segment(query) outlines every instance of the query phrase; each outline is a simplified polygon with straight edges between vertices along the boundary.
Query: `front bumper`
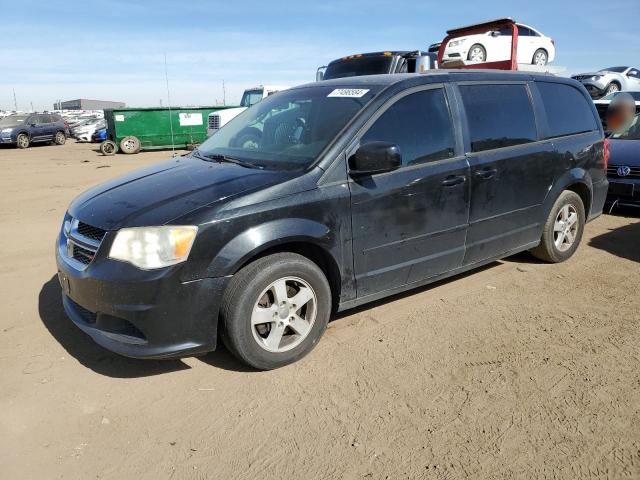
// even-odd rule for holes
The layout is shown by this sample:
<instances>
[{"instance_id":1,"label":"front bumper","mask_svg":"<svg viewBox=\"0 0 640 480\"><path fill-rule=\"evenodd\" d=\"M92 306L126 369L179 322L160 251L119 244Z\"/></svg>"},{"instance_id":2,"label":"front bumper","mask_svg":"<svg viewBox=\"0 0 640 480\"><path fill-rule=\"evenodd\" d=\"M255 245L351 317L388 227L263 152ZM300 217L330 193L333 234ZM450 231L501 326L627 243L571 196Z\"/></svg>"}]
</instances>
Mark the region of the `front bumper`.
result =
<instances>
[{"instance_id":1,"label":"front bumper","mask_svg":"<svg viewBox=\"0 0 640 480\"><path fill-rule=\"evenodd\" d=\"M614 205L640 207L640 180L634 179L629 179L613 178L609 177L609 188L606 201L607 205Z\"/></svg>"},{"instance_id":2,"label":"front bumper","mask_svg":"<svg viewBox=\"0 0 640 480\"><path fill-rule=\"evenodd\" d=\"M104 252L110 245L109 239L105 238L93 261L84 269L80 269L66 256L66 236L61 232L56 247L56 258L59 278L63 292L63 306L70 319L97 343L107 349L122 355L137 358L168 358L189 356L215 350L217 339L217 325L219 306L229 277L207 278L186 282L180 280L181 265L146 272L124 262L109 260Z\"/></svg>"},{"instance_id":3,"label":"front bumper","mask_svg":"<svg viewBox=\"0 0 640 480\"><path fill-rule=\"evenodd\" d=\"M585 86L585 88L592 97L600 97L605 93L607 85L601 81L584 80L580 82Z\"/></svg>"}]
</instances>

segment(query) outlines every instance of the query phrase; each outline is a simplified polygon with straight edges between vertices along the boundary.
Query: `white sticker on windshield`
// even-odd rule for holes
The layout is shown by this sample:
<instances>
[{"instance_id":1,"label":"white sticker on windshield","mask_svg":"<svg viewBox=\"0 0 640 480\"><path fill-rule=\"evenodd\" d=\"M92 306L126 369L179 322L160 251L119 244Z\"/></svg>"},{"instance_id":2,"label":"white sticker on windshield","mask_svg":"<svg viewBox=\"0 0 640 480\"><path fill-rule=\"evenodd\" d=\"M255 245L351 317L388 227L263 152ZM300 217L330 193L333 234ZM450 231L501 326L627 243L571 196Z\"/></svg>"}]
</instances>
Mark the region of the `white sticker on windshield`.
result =
<instances>
[{"instance_id":1,"label":"white sticker on windshield","mask_svg":"<svg viewBox=\"0 0 640 480\"><path fill-rule=\"evenodd\" d=\"M364 89L342 88L339 89L335 89L326 96L331 97L341 97L360 98L364 96L370 89Z\"/></svg>"}]
</instances>

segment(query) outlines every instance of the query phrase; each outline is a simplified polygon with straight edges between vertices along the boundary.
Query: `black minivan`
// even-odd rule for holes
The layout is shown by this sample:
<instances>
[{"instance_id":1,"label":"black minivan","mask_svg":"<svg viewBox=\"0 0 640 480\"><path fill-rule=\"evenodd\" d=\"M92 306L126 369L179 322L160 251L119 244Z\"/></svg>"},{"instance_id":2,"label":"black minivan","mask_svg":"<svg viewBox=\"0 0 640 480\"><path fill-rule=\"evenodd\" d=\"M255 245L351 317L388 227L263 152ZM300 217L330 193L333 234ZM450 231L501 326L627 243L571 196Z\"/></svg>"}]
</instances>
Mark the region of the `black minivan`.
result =
<instances>
[{"instance_id":1,"label":"black minivan","mask_svg":"<svg viewBox=\"0 0 640 480\"><path fill-rule=\"evenodd\" d=\"M322 335L331 314L444 278L528 249L546 262L560 262L572 256L580 242L585 224L601 214L607 191L606 167L608 151L597 112L584 87L575 81L548 75L513 72L457 70L417 74L366 76L332 80L296 87L273 95L242 113L193 152L99 185L76 198L68 209L57 241L56 254L65 311L74 323L107 349L136 358L163 358L199 354L214 350L219 339L241 360L258 369L273 369L295 361L311 351Z\"/></svg>"}]
</instances>

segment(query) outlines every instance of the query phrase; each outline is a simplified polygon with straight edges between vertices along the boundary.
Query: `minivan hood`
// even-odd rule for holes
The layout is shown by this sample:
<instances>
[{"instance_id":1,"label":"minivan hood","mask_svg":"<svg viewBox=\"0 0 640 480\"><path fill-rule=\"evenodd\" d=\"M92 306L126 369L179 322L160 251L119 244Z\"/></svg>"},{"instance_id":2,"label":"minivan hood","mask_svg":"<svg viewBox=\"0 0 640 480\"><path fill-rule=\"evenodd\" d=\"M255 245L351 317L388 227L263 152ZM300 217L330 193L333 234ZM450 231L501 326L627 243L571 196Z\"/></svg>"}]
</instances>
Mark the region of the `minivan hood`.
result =
<instances>
[{"instance_id":1,"label":"minivan hood","mask_svg":"<svg viewBox=\"0 0 640 480\"><path fill-rule=\"evenodd\" d=\"M640 140L625 140L609 139L610 151L610 156L609 163L613 165L640 166Z\"/></svg>"},{"instance_id":2,"label":"minivan hood","mask_svg":"<svg viewBox=\"0 0 640 480\"><path fill-rule=\"evenodd\" d=\"M74 200L69 208L69 214L87 224L106 230L114 230L125 227L161 225L203 206L230 200L240 195L279 183L295 176L296 172L288 172L252 169L233 164L206 161L188 156L160 163L101 184L83 193Z\"/></svg>"}]
</instances>

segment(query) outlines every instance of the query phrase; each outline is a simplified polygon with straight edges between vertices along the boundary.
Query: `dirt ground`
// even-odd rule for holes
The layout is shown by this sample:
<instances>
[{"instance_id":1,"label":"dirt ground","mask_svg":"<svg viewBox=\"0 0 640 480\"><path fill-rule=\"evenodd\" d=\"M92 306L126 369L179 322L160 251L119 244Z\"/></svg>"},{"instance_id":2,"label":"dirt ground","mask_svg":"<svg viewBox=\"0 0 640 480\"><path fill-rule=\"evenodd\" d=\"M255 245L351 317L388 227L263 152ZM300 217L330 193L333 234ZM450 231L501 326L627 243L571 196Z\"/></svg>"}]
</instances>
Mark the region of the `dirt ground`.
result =
<instances>
[{"instance_id":1,"label":"dirt ground","mask_svg":"<svg viewBox=\"0 0 640 480\"><path fill-rule=\"evenodd\" d=\"M0 478L7 479L474 479L605 479L640 478L640 217L633 211L604 216L588 225L582 246L570 261L557 265L540 264L526 253L497 262L478 271L335 317L317 348L301 362L273 372L249 372L223 350L202 357L171 361L139 361L122 358L98 347L63 315L53 253L55 238L67 204L81 191L104 180L170 156L170 151L104 158L89 146L70 143L64 146L39 146L23 151L1 147L0 270Z\"/></svg>"}]
</instances>

